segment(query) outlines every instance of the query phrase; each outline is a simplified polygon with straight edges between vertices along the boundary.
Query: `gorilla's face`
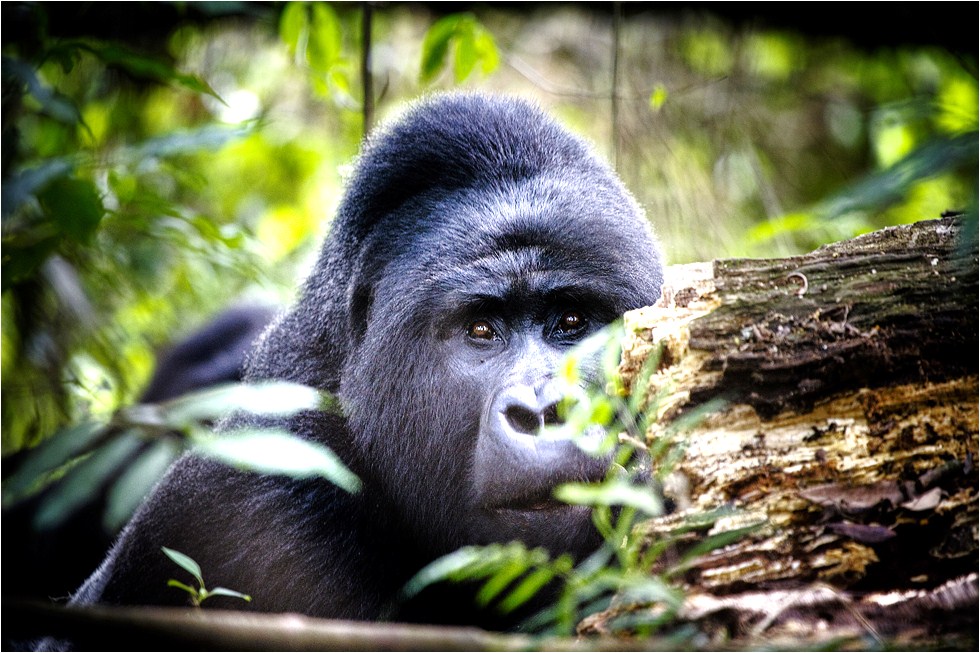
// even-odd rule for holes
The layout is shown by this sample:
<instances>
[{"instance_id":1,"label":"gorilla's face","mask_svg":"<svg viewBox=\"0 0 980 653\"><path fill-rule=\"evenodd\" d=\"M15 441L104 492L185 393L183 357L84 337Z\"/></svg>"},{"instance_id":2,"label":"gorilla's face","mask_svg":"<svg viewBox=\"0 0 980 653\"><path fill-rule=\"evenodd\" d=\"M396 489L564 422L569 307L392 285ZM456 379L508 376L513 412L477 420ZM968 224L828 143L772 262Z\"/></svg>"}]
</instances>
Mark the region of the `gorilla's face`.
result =
<instances>
[{"instance_id":1,"label":"gorilla's face","mask_svg":"<svg viewBox=\"0 0 980 653\"><path fill-rule=\"evenodd\" d=\"M371 289L364 337L349 365L342 392L370 482L394 508L391 516L428 548L442 554L466 544L519 539L529 545L584 555L600 543L586 508L562 504L553 498L553 488L564 482L601 480L609 462L589 457L571 440L558 438L542 428L558 420L557 406L562 397L554 375L564 354L630 308L632 294L615 259L628 246L629 235L616 228L611 236L591 231L605 221L575 197L556 197L550 184L537 183L488 197L484 192L463 193L410 211L430 218L375 248L371 257L385 263ZM350 401L350 397L373 397L377 401Z\"/></svg>"}]
</instances>

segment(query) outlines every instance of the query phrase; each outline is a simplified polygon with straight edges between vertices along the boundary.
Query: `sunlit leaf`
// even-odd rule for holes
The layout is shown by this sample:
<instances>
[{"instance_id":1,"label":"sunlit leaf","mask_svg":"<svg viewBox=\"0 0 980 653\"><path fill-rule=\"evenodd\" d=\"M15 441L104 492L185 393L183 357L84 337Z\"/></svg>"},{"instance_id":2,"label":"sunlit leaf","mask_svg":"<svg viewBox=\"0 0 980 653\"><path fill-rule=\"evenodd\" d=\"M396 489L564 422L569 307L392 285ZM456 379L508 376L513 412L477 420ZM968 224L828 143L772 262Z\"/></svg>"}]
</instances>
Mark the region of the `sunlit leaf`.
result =
<instances>
[{"instance_id":1,"label":"sunlit leaf","mask_svg":"<svg viewBox=\"0 0 980 653\"><path fill-rule=\"evenodd\" d=\"M103 524L108 532L116 532L128 521L142 500L161 477L179 453L179 448L176 442L166 439L155 443L130 464L114 483L107 495L106 510L103 516Z\"/></svg>"},{"instance_id":2,"label":"sunlit leaf","mask_svg":"<svg viewBox=\"0 0 980 653\"><path fill-rule=\"evenodd\" d=\"M64 464L74 457L82 453L104 433L104 425L97 422L85 422L64 429L53 435L29 453L22 465L14 475L3 486L3 505L6 507L32 490L40 489L38 485L43 476Z\"/></svg>"},{"instance_id":3,"label":"sunlit leaf","mask_svg":"<svg viewBox=\"0 0 980 653\"><path fill-rule=\"evenodd\" d=\"M662 500L653 489L643 486L635 485L624 479L618 478L599 484L573 483L564 484L555 489L554 496L564 502L576 505L602 506L627 506L635 508L651 516L663 514L663 505Z\"/></svg>"},{"instance_id":4,"label":"sunlit leaf","mask_svg":"<svg viewBox=\"0 0 980 653\"><path fill-rule=\"evenodd\" d=\"M114 476L119 468L128 461L141 445L140 440L130 433L115 438L70 469L62 480L54 486L39 507L35 519L35 525L40 531L56 526L97 493L107 480Z\"/></svg>"},{"instance_id":5,"label":"sunlit leaf","mask_svg":"<svg viewBox=\"0 0 980 653\"><path fill-rule=\"evenodd\" d=\"M486 559L486 552L483 547L463 547L450 554L441 557L430 563L418 572L404 587L403 594L409 598L415 596L428 586L448 579L455 574L470 567L479 561Z\"/></svg>"},{"instance_id":6,"label":"sunlit leaf","mask_svg":"<svg viewBox=\"0 0 980 653\"><path fill-rule=\"evenodd\" d=\"M322 72L328 71L340 57L342 46L342 32L340 22L334 9L327 3L318 2L312 5L312 19L310 25L307 48L308 62L313 69Z\"/></svg>"},{"instance_id":7,"label":"sunlit leaf","mask_svg":"<svg viewBox=\"0 0 980 653\"><path fill-rule=\"evenodd\" d=\"M205 587L201 569L197 562L185 554L164 546L161 549L165 555L182 568L191 574L196 580L201 588ZM190 589L186 586L181 586L185 589ZM170 583L177 583L177 581L170 581Z\"/></svg>"},{"instance_id":8,"label":"sunlit leaf","mask_svg":"<svg viewBox=\"0 0 980 653\"><path fill-rule=\"evenodd\" d=\"M198 422L215 420L230 413L239 412L272 417L284 417L308 410L336 410L335 400L328 394L304 385L287 382L263 382L246 384L231 384L210 388L185 395L162 404L166 422L179 429Z\"/></svg>"},{"instance_id":9,"label":"sunlit leaf","mask_svg":"<svg viewBox=\"0 0 980 653\"><path fill-rule=\"evenodd\" d=\"M509 561L486 582L477 594L476 599L479 604L486 606L498 596L503 590L528 569L528 563L526 559L522 558L516 558Z\"/></svg>"},{"instance_id":10,"label":"sunlit leaf","mask_svg":"<svg viewBox=\"0 0 980 653\"><path fill-rule=\"evenodd\" d=\"M475 40L475 31L472 20L466 20L459 23L454 37L455 45L454 76L457 83L461 83L470 76L477 63L477 54Z\"/></svg>"},{"instance_id":11,"label":"sunlit leaf","mask_svg":"<svg viewBox=\"0 0 980 653\"><path fill-rule=\"evenodd\" d=\"M302 439L287 431L276 429L244 429L239 431L208 438L197 438L191 450L195 454L219 460L239 468L264 473L282 474L295 478L320 476L334 483L348 492L357 493L361 486L360 479L347 468L336 454L325 446Z\"/></svg>"},{"instance_id":12,"label":"sunlit leaf","mask_svg":"<svg viewBox=\"0 0 980 653\"><path fill-rule=\"evenodd\" d=\"M427 83L433 80L446 64L450 43L460 20L459 15L448 15L437 21L428 29L423 40L420 67L420 79L422 83Z\"/></svg>"},{"instance_id":13,"label":"sunlit leaf","mask_svg":"<svg viewBox=\"0 0 980 653\"><path fill-rule=\"evenodd\" d=\"M548 567L542 567L531 572L502 600L498 606L501 612L508 613L513 611L526 603L539 593L555 576L554 570Z\"/></svg>"},{"instance_id":14,"label":"sunlit leaf","mask_svg":"<svg viewBox=\"0 0 980 653\"><path fill-rule=\"evenodd\" d=\"M251 602L252 598L250 595L239 592L222 587L217 587L207 591L208 597L217 596L224 596L242 599L247 602Z\"/></svg>"},{"instance_id":15,"label":"sunlit leaf","mask_svg":"<svg viewBox=\"0 0 980 653\"><path fill-rule=\"evenodd\" d=\"M308 17L307 6L301 2L287 2L280 17L279 32L280 37L286 46L291 56L295 56L301 45L300 41L305 35L308 25Z\"/></svg>"},{"instance_id":16,"label":"sunlit leaf","mask_svg":"<svg viewBox=\"0 0 980 653\"><path fill-rule=\"evenodd\" d=\"M254 132L254 126L250 125L240 126L208 125L198 129L172 133L149 139L135 145L120 149L116 156L121 163L135 164L150 158L158 158L195 153L205 150L216 150L235 140L245 137Z\"/></svg>"}]
</instances>

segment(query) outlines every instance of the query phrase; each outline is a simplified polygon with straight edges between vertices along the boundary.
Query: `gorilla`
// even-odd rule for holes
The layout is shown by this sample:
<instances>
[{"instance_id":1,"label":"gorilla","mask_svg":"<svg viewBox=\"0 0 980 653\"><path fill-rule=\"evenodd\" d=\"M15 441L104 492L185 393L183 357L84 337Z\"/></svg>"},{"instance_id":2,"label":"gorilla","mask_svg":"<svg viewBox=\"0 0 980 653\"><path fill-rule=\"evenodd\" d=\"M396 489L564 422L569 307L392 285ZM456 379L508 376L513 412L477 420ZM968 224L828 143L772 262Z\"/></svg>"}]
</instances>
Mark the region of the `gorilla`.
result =
<instances>
[{"instance_id":1,"label":"gorilla","mask_svg":"<svg viewBox=\"0 0 980 653\"><path fill-rule=\"evenodd\" d=\"M207 606L362 620L395 619L415 622L496 625L449 589L405 605L398 596L405 582L427 563L464 545L517 540L582 557L600 545L587 508L562 504L551 495L558 483L603 479L609 461L586 455L574 442L552 436L541 427L559 421L556 367L565 352L628 310L656 302L661 291L662 265L658 244L640 208L608 166L584 143L528 102L515 98L459 93L432 96L410 107L402 117L367 140L322 250L294 305L275 320L249 356L247 380L291 380L336 394L344 414L310 411L281 420L292 433L330 446L363 481L362 491L352 495L326 481L250 473L191 455L178 460L125 529L105 561L74 596L74 603L183 605L187 595L166 583L184 573L160 552L163 545L185 553L201 564L205 582L252 594L251 604L216 596ZM260 418L231 418L231 429Z\"/></svg>"}]
</instances>

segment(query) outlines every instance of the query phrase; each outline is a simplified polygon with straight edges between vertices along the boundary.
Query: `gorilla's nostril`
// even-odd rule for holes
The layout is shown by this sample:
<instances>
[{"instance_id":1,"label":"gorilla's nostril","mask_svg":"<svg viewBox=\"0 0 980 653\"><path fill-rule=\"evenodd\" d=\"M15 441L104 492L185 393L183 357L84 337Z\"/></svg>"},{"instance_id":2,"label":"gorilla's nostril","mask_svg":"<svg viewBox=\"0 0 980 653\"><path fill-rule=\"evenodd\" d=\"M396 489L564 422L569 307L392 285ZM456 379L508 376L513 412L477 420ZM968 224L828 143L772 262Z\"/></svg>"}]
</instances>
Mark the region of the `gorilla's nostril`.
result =
<instances>
[{"instance_id":1,"label":"gorilla's nostril","mask_svg":"<svg viewBox=\"0 0 980 653\"><path fill-rule=\"evenodd\" d=\"M539 414L523 406L516 405L508 407L505 411L505 416L508 424L518 432L528 434L535 434L542 425L542 420Z\"/></svg>"},{"instance_id":2,"label":"gorilla's nostril","mask_svg":"<svg viewBox=\"0 0 980 653\"><path fill-rule=\"evenodd\" d=\"M564 423L564 420L559 416L558 407L558 403L550 405L546 408L543 414L543 421L545 426L558 426Z\"/></svg>"}]
</instances>

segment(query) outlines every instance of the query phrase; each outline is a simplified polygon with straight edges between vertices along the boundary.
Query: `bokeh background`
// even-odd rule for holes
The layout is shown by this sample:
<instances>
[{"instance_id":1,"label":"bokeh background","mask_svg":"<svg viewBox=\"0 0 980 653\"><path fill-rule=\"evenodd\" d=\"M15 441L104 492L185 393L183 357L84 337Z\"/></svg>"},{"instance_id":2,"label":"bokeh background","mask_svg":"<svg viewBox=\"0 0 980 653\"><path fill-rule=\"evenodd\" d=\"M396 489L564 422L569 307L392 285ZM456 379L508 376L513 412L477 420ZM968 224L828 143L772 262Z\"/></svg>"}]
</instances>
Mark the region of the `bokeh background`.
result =
<instances>
[{"instance_id":1,"label":"bokeh background","mask_svg":"<svg viewBox=\"0 0 980 653\"><path fill-rule=\"evenodd\" d=\"M977 224L977 3L820 4L522 3L2 3L3 61L2 443L4 456L34 444L63 427L131 403L148 381L158 350L227 305L245 302L288 303L325 232L364 134L423 93L455 87L521 94L538 100L612 161L659 233L670 263L722 258L787 256L883 226L938 217L943 211L965 211L970 224Z\"/></svg>"}]
</instances>

